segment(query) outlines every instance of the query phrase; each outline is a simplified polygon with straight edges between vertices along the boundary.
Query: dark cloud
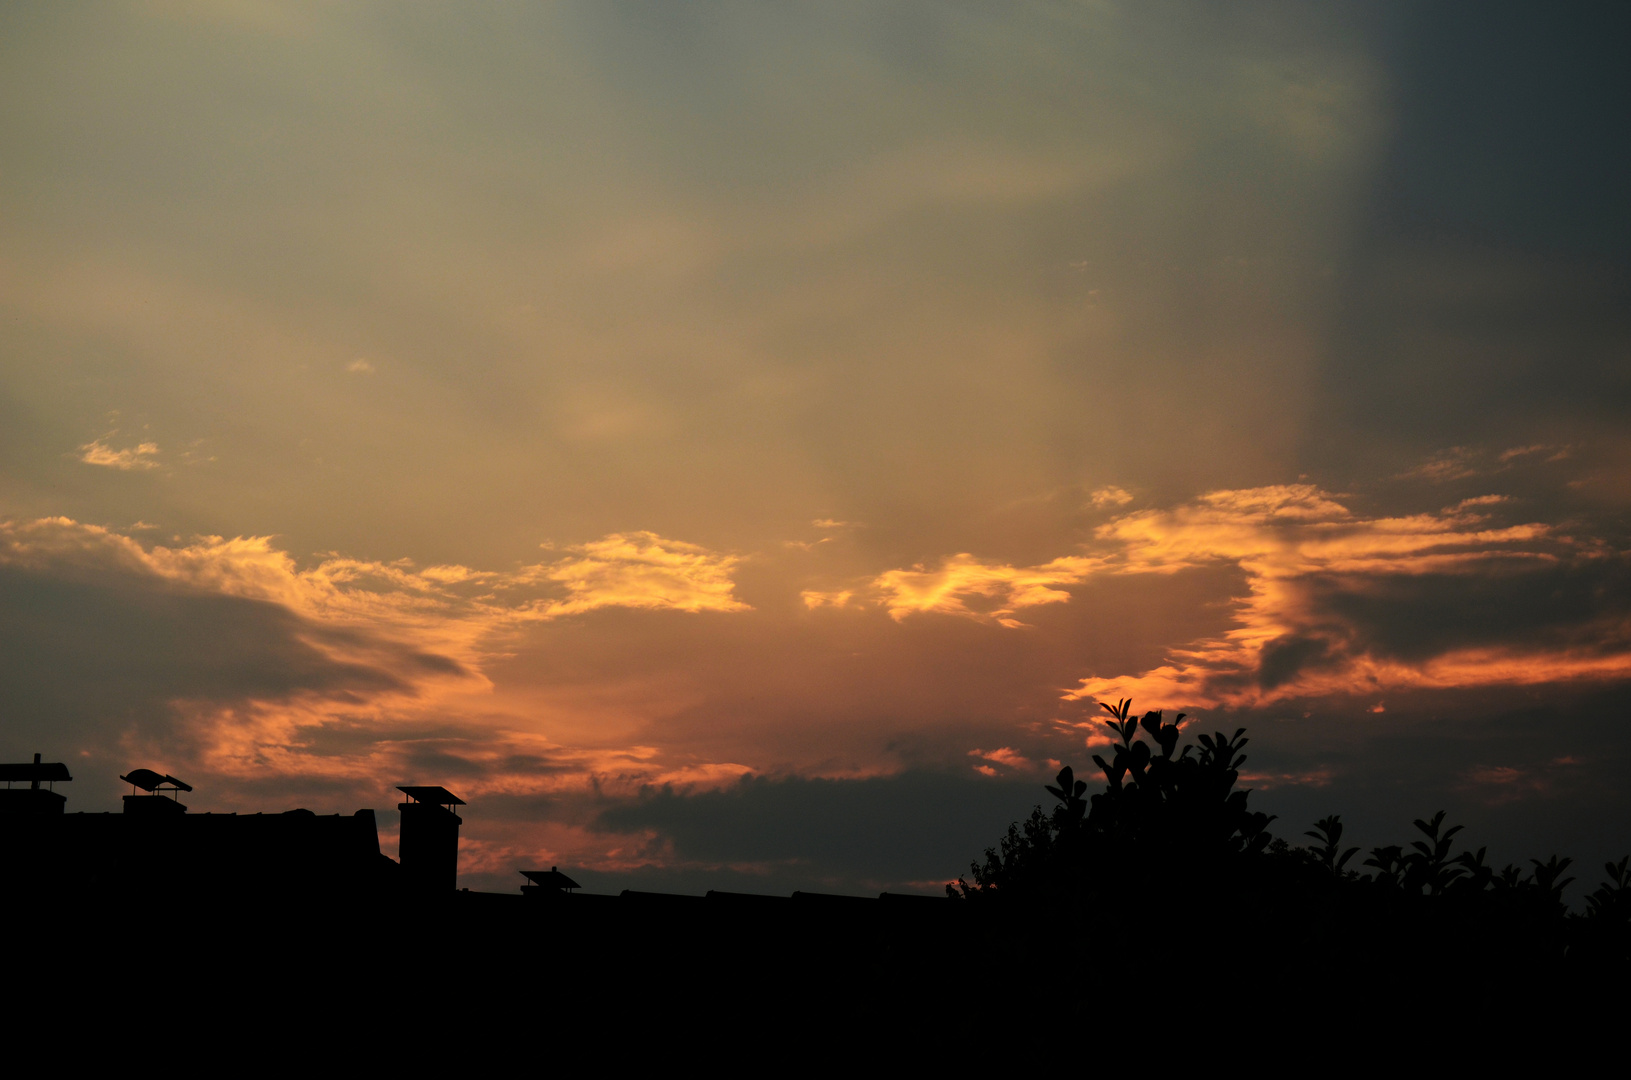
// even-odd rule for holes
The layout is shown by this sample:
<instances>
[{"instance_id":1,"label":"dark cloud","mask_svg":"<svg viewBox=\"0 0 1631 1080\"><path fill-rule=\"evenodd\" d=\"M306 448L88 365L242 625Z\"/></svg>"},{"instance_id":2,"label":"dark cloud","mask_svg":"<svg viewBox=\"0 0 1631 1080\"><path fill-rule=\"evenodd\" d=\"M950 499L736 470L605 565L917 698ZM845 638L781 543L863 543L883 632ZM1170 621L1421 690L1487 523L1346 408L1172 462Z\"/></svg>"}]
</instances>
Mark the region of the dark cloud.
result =
<instances>
[{"instance_id":1,"label":"dark cloud","mask_svg":"<svg viewBox=\"0 0 1631 1080\"><path fill-rule=\"evenodd\" d=\"M123 739L157 740L177 766L196 751L184 721L202 708L230 725L229 712L318 697L340 708L368 705L383 696L413 697L421 680L469 674L461 664L446 656L354 627L320 623L272 600L230 595L210 575L231 570L225 563L203 565L182 575L156 573L138 547L112 534L62 521L10 528L0 559L0 697L6 711L0 752L14 756L36 751L59 757L116 752Z\"/></svg>"},{"instance_id":2,"label":"dark cloud","mask_svg":"<svg viewBox=\"0 0 1631 1080\"><path fill-rule=\"evenodd\" d=\"M367 694L407 688L393 673L374 667L337 661L306 641L314 629L283 607L262 601L179 590L156 578L98 582L76 581L0 566L0 690L13 712L4 734L8 742L33 743L44 737L58 744L108 736L128 724L165 724L174 701L238 702L289 697L302 692Z\"/></svg>"},{"instance_id":3,"label":"dark cloud","mask_svg":"<svg viewBox=\"0 0 1631 1080\"><path fill-rule=\"evenodd\" d=\"M1631 216L1623 197L1623 180L1631 170L1631 143L1625 138L1631 101L1631 73L1623 62L1623 45L1631 35L1631 11L1618 4L1581 5L1564 12L1512 1L1463 2L1412 5L1382 52L1399 82L1399 122L1383 181L1391 205L1445 226L1543 249L1602 253L1621 259L1631 247Z\"/></svg>"},{"instance_id":4,"label":"dark cloud","mask_svg":"<svg viewBox=\"0 0 1631 1080\"><path fill-rule=\"evenodd\" d=\"M1485 560L1474 572L1374 575L1358 581L1337 576L1308 581L1313 617L1337 618L1348 630L1352 650L1418 663L1454 650L1477 647L1508 647L1521 651L1567 648L1593 652L1625 652L1631 641L1631 568L1622 557L1602 557L1554 562ZM1268 678L1271 646L1264 649L1263 678Z\"/></svg>"},{"instance_id":5,"label":"dark cloud","mask_svg":"<svg viewBox=\"0 0 1631 1080\"><path fill-rule=\"evenodd\" d=\"M857 888L891 882L944 880L966 872L968 863L997 842L1010 823L1047 798L1038 780L1006 780L913 770L896 776L858 779L746 778L729 788L688 794L669 788L651 791L632 803L607 809L598 816L596 827L609 832L655 831L672 845L675 856L684 861L717 864L791 864L802 877L825 877L850 883Z\"/></svg>"},{"instance_id":6,"label":"dark cloud","mask_svg":"<svg viewBox=\"0 0 1631 1080\"><path fill-rule=\"evenodd\" d=\"M1405 453L1539 433L1581 438L1618 428L1631 399L1631 206L1623 196L1631 177L1631 71L1620 56L1631 29L1631 12L1621 5L1589 5L1557 10L1516 3L1410 5L1381 40L1378 55L1390 70L1396 111L1388 152L1377 171L1356 232L1328 362L1322 374L1327 422L1311 425L1308 436L1322 465L1339 466L1390 452Z\"/></svg>"},{"instance_id":7,"label":"dark cloud","mask_svg":"<svg viewBox=\"0 0 1631 1080\"><path fill-rule=\"evenodd\" d=\"M1330 813L1342 814L1352 842L1366 847L1410 841L1412 820L1446 809L1471 847L1487 846L1498 864L1559 853L1573 857L1586 889L1596 882L1601 863L1631 851L1631 799L1620 780L1631 761L1625 717L1631 714L1631 690L1418 691L1390 702L1385 713L1371 713L1350 699L1301 703L1295 711L1249 710L1212 714L1189 732L1245 726L1251 739L1242 786L1253 790L1253 805L1278 817L1270 831L1297 845L1315 820ZM750 777L722 790L686 792L664 787L598 811L593 828L614 835L650 834L651 863L620 871L586 870L576 876L595 892L642 887L696 893L711 888L784 893L798 887L861 893L958 875L1034 804L1052 805L1039 777L993 779L915 770L898 776L848 780ZM1096 784L1085 750L1066 756ZM576 811L528 804L526 810L549 818Z\"/></svg>"},{"instance_id":8,"label":"dark cloud","mask_svg":"<svg viewBox=\"0 0 1631 1080\"><path fill-rule=\"evenodd\" d=\"M1330 642L1310 635L1289 634L1268 642L1261 651L1257 674L1257 684L1264 689L1272 689L1293 681L1304 671L1321 666L1330 666L1334 660Z\"/></svg>"}]
</instances>

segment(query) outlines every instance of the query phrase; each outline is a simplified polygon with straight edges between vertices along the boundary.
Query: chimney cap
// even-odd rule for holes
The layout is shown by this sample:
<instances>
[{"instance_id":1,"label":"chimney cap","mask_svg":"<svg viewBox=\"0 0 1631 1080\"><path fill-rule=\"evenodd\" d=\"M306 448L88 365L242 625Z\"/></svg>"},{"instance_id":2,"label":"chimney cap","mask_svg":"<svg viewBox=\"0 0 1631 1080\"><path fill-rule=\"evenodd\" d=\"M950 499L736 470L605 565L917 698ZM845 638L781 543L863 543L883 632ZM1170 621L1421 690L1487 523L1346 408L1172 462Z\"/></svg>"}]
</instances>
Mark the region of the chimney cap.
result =
<instances>
[{"instance_id":1,"label":"chimney cap","mask_svg":"<svg viewBox=\"0 0 1631 1080\"><path fill-rule=\"evenodd\" d=\"M455 805L465 805L465 802L441 786L398 786L397 790L401 791L414 801L444 806Z\"/></svg>"},{"instance_id":2,"label":"chimney cap","mask_svg":"<svg viewBox=\"0 0 1631 1080\"><path fill-rule=\"evenodd\" d=\"M72 778L66 765L59 762L44 763L37 761L30 763L14 763L0 764L0 781L45 781L49 782L64 781L71 781Z\"/></svg>"},{"instance_id":3,"label":"chimney cap","mask_svg":"<svg viewBox=\"0 0 1631 1080\"><path fill-rule=\"evenodd\" d=\"M521 874L534 884L546 888L559 890L563 889L568 890L580 888L579 884L553 866L549 871L531 870L521 870Z\"/></svg>"},{"instance_id":4,"label":"chimney cap","mask_svg":"<svg viewBox=\"0 0 1631 1080\"><path fill-rule=\"evenodd\" d=\"M169 785L177 790L191 792L192 786L168 774L160 774L145 768L133 769L129 774L120 775L120 779L149 792L155 792L163 785Z\"/></svg>"}]
</instances>

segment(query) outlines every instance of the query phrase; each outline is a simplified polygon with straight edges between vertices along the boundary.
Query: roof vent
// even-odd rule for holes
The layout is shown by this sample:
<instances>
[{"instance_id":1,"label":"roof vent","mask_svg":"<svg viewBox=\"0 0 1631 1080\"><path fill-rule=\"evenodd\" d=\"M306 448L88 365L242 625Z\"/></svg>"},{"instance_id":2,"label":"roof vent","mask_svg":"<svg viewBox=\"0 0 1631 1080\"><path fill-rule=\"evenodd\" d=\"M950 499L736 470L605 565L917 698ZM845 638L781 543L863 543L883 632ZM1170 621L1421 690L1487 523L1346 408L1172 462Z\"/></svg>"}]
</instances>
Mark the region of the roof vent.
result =
<instances>
[{"instance_id":1,"label":"roof vent","mask_svg":"<svg viewBox=\"0 0 1631 1080\"><path fill-rule=\"evenodd\" d=\"M465 802L441 786L399 786L398 790L406 794L411 801L447 807L455 805L465 805Z\"/></svg>"},{"instance_id":2,"label":"roof vent","mask_svg":"<svg viewBox=\"0 0 1631 1080\"><path fill-rule=\"evenodd\" d=\"M168 774L161 774L149 769L137 768L119 778L148 793L144 795L131 794L123 797L125 813L157 814L166 816L184 813L188 807L178 802L178 793L182 791L192 792L192 786ZM169 800L162 799L162 795L168 793L173 797Z\"/></svg>"},{"instance_id":3,"label":"roof vent","mask_svg":"<svg viewBox=\"0 0 1631 1080\"><path fill-rule=\"evenodd\" d=\"M532 883L521 887L524 894L540 894L569 892L582 886L553 866L549 871L531 870L519 871Z\"/></svg>"}]
</instances>

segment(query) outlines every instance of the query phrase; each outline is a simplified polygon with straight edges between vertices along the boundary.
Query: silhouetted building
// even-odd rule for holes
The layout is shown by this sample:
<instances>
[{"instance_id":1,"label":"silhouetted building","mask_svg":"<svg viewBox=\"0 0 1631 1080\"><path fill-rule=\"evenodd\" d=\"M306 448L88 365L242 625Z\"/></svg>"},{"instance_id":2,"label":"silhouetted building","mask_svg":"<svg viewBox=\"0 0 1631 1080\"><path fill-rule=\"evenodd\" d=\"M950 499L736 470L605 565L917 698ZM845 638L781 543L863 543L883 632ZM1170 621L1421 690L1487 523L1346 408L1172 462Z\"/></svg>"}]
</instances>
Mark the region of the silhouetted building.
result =
<instances>
[{"instance_id":1,"label":"silhouetted building","mask_svg":"<svg viewBox=\"0 0 1631 1080\"><path fill-rule=\"evenodd\" d=\"M394 886L400 873L397 863L380 853L374 810L321 816L303 809L271 814L191 813L176 797L192 786L165 773L139 768L120 777L143 793L123 797L123 813L67 813L65 796L52 790L53 783L73 779L63 763L42 763L37 754L33 763L0 765L0 859L15 888L37 898L123 897L126 903L150 904L163 897L183 906L204 897L230 897L239 902L295 894L373 891Z\"/></svg>"},{"instance_id":2,"label":"silhouetted building","mask_svg":"<svg viewBox=\"0 0 1631 1080\"><path fill-rule=\"evenodd\" d=\"M400 863L381 854L374 811L319 816L306 809L264 814L194 813L177 800L191 786L160 770L130 770L122 812L68 813L50 784L70 778L65 766L37 761L0 768L9 786L0 802L0 919L15 932L9 959L17 969L61 974L30 990L31 1002L61 1002L83 992L82 980L126 963L159 964L212 991L186 997L187 1017L217 1009L222 1030L276 1022L279 1039L319 1030L330 1012L339 1032L381 1031L400 1021L394 997L364 989L367 979L396 970L418 986L461 987L461 994L438 995L435 1017L411 1025L412 1052L465 1029L445 1023L450 1014L484 1026L521 1030L548 1014L576 1035L634 1008L673 1021L759 1014L768 1021L849 1005L860 991L883 1001L899 978L918 979L961 947L946 931L962 925L949 899L922 899L918 905L804 893L778 897L715 892L705 897L643 892L586 895L559 867L523 872L528 884L505 894L456 889L461 799L439 786L402 786ZM178 996L168 984L145 984L111 1010L129 1025L127 1040L152 1039L178 1022ZM314 993L333 999L335 1008L308 1006ZM900 1016L900 1004L888 996L891 1023ZM681 973L664 982L650 973Z\"/></svg>"},{"instance_id":3,"label":"silhouetted building","mask_svg":"<svg viewBox=\"0 0 1631 1080\"><path fill-rule=\"evenodd\" d=\"M410 800L398 806L401 816L399 855L404 881L409 887L427 892L450 891L456 887L458 844L458 833L462 820L451 808L455 805L464 805L464 801L440 786L402 786L397 789L407 795Z\"/></svg>"},{"instance_id":4,"label":"silhouetted building","mask_svg":"<svg viewBox=\"0 0 1631 1080\"><path fill-rule=\"evenodd\" d=\"M73 780L64 763L42 763L41 754L35 753L33 763L11 764L0 764L0 779L5 781L7 787L0 792L0 814L17 815L61 814L64 810L66 796L54 792L54 782ZM14 787L15 783L28 783L27 788Z\"/></svg>"},{"instance_id":5,"label":"silhouetted building","mask_svg":"<svg viewBox=\"0 0 1631 1080\"><path fill-rule=\"evenodd\" d=\"M149 793L144 796L134 794L123 796L124 812L153 816L177 816L186 812L187 807L179 802L178 796L180 791L193 791L191 786L167 774L160 774L146 768L139 768L119 778ZM170 798L163 798L168 793Z\"/></svg>"},{"instance_id":6,"label":"silhouetted building","mask_svg":"<svg viewBox=\"0 0 1631 1080\"><path fill-rule=\"evenodd\" d=\"M134 895L150 892L153 881L163 881L163 895L189 901L204 896L252 897L404 889L423 896L454 894L457 880L461 799L442 786L401 785L399 862L381 854L374 810L365 808L351 815L318 815L304 808L277 813L191 813L177 797L193 787L172 775L141 767L119 777L141 792L123 796L123 813L68 813L54 783L73 779L64 763L44 763L38 753L32 763L0 764L0 862L35 895ZM520 895L569 899L575 911L604 910L607 901L625 915L644 911L666 919L672 914L701 913L739 923L767 918L780 923L816 921L838 925L884 917L875 912L906 906L925 911L945 906L944 898L891 895L874 898L804 893L778 897L711 890L706 897L625 890L616 895L578 895L579 883L553 866L548 871L524 869ZM473 894L495 900L522 898L511 894Z\"/></svg>"}]
</instances>

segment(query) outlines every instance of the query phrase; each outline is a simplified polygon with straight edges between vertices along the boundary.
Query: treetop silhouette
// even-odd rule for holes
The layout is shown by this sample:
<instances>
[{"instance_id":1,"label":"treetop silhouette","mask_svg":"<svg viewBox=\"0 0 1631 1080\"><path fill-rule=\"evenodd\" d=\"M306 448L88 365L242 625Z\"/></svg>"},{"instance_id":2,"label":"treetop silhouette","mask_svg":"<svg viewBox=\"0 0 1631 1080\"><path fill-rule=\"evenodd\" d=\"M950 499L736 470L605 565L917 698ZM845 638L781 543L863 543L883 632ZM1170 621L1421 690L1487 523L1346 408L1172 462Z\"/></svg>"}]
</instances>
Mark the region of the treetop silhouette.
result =
<instances>
[{"instance_id":1,"label":"treetop silhouette","mask_svg":"<svg viewBox=\"0 0 1631 1080\"><path fill-rule=\"evenodd\" d=\"M1584 915L1570 915L1563 900L1572 859L1556 856L1498 870L1487 863L1487 849L1455 851L1462 825L1447 825L1445 810L1412 822L1418 837L1405 843L1372 847L1358 870L1349 868L1361 848L1343 845L1344 825L1339 815L1324 816L1302 835L1315 843L1297 848L1267 831L1273 817L1249 808L1250 791L1237 788L1246 745L1245 729L1205 734L1179 749L1184 713L1168 722L1160 709L1135 718L1129 700L1102 705L1116 739L1108 757L1092 756L1106 783L1097 794L1066 765L1046 789L1058 802L1048 813L1038 805L947 890L950 895L989 913L1026 911L1043 916L1026 922L1031 931L1067 941L1106 921L1120 926L1130 911L1175 926L1204 912L1257 942L1265 968L1307 972L1333 955L1390 956L1396 971L1445 962L1461 973L1526 970L1551 964L1626 965L1631 956L1631 857L1605 866L1608 880L1587 898ZM1175 957L1182 947L1167 941L1146 948Z\"/></svg>"}]
</instances>

